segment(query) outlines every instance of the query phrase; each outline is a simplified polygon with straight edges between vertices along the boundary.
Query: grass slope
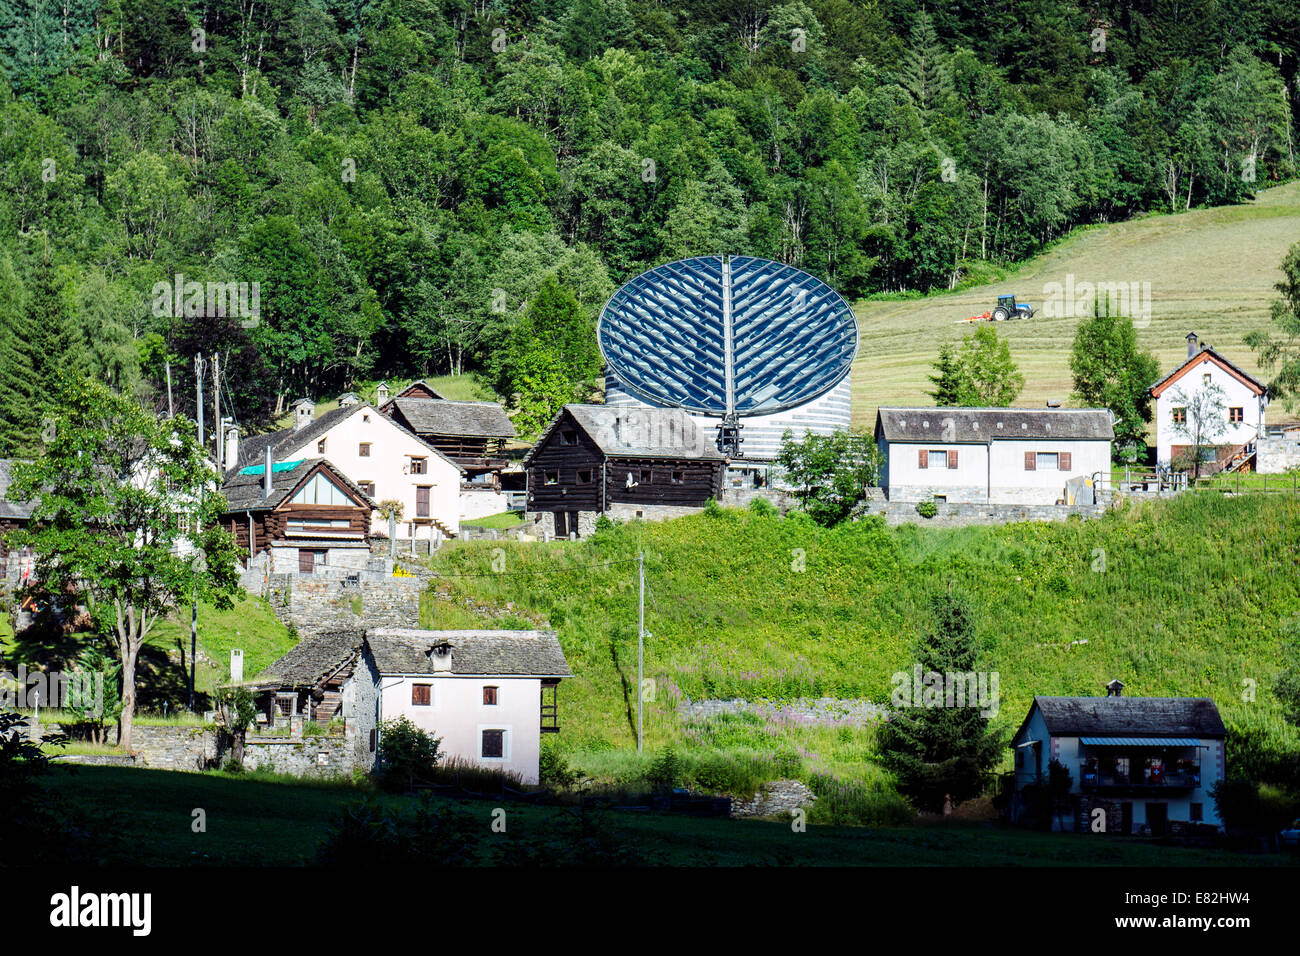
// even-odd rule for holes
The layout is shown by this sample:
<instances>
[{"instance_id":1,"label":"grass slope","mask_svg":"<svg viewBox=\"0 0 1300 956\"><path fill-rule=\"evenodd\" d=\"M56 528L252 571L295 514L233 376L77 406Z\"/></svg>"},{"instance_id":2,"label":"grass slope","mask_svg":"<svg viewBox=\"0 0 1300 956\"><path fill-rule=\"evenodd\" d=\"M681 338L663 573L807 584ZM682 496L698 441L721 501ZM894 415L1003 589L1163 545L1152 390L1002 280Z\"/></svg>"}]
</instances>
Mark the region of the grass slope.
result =
<instances>
[{"instance_id":1,"label":"grass slope","mask_svg":"<svg viewBox=\"0 0 1300 956\"><path fill-rule=\"evenodd\" d=\"M879 404L929 404L930 368L943 341L956 341L975 327L953 323L991 308L998 293L1012 293L1042 310L1045 283L1065 283L1069 273L1079 282L1150 282L1151 293L1150 325L1139 329L1139 345L1154 352L1165 370L1186 354L1184 336L1193 330L1252 374L1259 371L1252 352L1241 342L1245 332L1269 326L1269 302L1278 296L1272 286L1281 279L1280 264L1289 246L1300 239L1300 181L1261 191L1253 203L1166 215L1155 215L1129 222L1082 228L998 282L922 299L865 301L854 307L861 331L859 355L852 372L854 421L858 427L871 428ZM1042 405L1047 398L1067 400L1072 387L1068 359L1078 318L1045 318L1041 314L1032 320L998 323L1027 381L1017 405ZM1270 421L1284 415L1280 406L1270 411Z\"/></svg>"},{"instance_id":2,"label":"grass slope","mask_svg":"<svg viewBox=\"0 0 1300 956\"><path fill-rule=\"evenodd\" d=\"M937 529L909 525L893 530L869 521L823 530L800 516L764 517L741 511L619 526L581 542L522 546L506 542L462 542L435 556L435 568L450 575L426 608L429 624L464 626L473 608L498 627L501 614L555 624L575 677L561 685L561 743L578 767L615 778L634 770L637 593L635 554L645 549L648 579L646 672L657 684L646 714L647 748L673 745L688 758L731 753L740 763L761 761L770 775L826 773L882 790L866 733L779 721L731 721L708 733L684 729L674 710L680 698L866 697L887 701L892 674L911 668L911 647L925 621L928 596L950 584L973 599L990 669L1000 674L1001 708L995 724L1009 736L1036 695L1097 695L1116 676L1137 696L1212 696L1230 721L1257 721L1284 735L1270 684L1299 633L1300 497L1285 495L1226 497L1208 492L1144 505L1094 521ZM492 573L497 548L506 549L505 573ZM1242 701L1246 679L1256 682L1257 700Z\"/></svg>"}]
</instances>

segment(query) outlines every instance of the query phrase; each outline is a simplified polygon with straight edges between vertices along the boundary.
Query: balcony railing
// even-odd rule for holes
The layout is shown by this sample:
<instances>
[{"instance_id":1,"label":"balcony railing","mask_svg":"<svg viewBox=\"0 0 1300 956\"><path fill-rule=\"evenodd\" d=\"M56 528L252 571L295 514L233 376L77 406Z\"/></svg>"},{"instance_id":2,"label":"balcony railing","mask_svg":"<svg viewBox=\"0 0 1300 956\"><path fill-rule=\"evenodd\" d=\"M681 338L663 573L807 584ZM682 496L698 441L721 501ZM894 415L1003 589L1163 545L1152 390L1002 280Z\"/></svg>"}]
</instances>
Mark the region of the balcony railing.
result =
<instances>
[{"instance_id":1,"label":"balcony railing","mask_svg":"<svg viewBox=\"0 0 1300 956\"><path fill-rule=\"evenodd\" d=\"M1086 790L1099 789L1126 789L1149 788L1164 790L1185 789L1194 789L1201 786L1200 766L1182 767L1167 771L1155 771L1142 767L1133 768L1127 773L1109 769L1103 770L1094 765L1080 764L1079 779L1081 788Z\"/></svg>"}]
</instances>

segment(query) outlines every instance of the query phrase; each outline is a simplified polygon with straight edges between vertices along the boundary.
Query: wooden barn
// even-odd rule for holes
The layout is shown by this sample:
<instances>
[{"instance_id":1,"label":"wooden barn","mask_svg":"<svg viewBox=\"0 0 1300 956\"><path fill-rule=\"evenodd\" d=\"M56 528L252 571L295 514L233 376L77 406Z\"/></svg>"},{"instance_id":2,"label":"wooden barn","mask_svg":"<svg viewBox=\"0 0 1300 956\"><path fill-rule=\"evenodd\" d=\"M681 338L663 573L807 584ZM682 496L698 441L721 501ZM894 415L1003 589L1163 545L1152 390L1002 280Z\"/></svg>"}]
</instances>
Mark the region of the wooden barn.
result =
<instances>
[{"instance_id":1,"label":"wooden barn","mask_svg":"<svg viewBox=\"0 0 1300 956\"><path fill-rule=\"evenodd\" d=\"M374 503L361 489L324 459L315 458L246 467L228 475L222 489L229 505L220 522L235 536L237 547L253 561L262 553L268 554L275 572L313 573L326 567L357 569L365 567L370 554L367 538Z\"/></svg>"},{"instance_id":2,"label":"wooden barn","mask_svg":"<svg viewBox=\"0 0 1300 956\"><path fill-rule=\"evenodd\" d=\"M509 464L504 453L505 443L516 436L516 430L500 404L495 402L447 400L423 381L417 381L388 400L380 400L380 412L413 433L464 469L467 483L497 486L500 472Z\"/></svg>"},{"instance_id":3,"label":"wooden barn","mask_svg":"<svg viewBox=\"0 0 1300 956\"><path fill-rule=\"evenodd\" d=\"M679 409L573 404L564 407L523 460L527 478L527 513L543 531L560 537L590 532L598 515L607 514L616 518L665 518L696 510L721 494L726 461L687 413Z\"/></svg>"}]
</instances>

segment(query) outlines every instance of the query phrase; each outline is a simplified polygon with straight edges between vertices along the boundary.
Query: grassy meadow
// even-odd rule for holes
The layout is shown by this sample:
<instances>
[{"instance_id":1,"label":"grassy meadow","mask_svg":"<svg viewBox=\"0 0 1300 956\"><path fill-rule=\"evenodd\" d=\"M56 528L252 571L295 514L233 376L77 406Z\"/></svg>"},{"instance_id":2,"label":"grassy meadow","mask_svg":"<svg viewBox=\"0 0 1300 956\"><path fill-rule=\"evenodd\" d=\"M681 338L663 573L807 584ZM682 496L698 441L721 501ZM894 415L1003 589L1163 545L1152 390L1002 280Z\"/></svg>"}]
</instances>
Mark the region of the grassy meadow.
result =
<instances>
[{"instance_id":1,"label":"grassy meadow","mask_svg":"<svg viewBox=\"0 0 1300 956\"><path fill-rule=\"evenodd\" d=\"M1167 215L1155 214L1127 222L1081 228L995 282L971 286L949 294L910 299L888 298L858 302L854 309L860 328L859 356L852 371L854 423L869 430L879 404L930 404L928 376L940 346L974 330L961 320L991 309L999 293L1012 293L1041 312L1030 320L998 323L1027 382L1017 404L1036 407L1052 397L1068 402L1072 386L1068 362L1078 318L1049 318L1041 314L1046 283L1065 283L1069 273L1077 283L1151 283L1151 322L1138 330L1139 345L1154 352L1167 371L1186 353L1185 335L1192 330L1250 373L1268 378L1242 340L1247 332L1269 326L1269 303L1278 296L1272 286L1281 279L1280 264L1289 246L1300 240L1300 181L1260 191L1253 203ZM1270 422L1286 416L1280 404L1269 411Z\"/></svg>"}]
</instances>

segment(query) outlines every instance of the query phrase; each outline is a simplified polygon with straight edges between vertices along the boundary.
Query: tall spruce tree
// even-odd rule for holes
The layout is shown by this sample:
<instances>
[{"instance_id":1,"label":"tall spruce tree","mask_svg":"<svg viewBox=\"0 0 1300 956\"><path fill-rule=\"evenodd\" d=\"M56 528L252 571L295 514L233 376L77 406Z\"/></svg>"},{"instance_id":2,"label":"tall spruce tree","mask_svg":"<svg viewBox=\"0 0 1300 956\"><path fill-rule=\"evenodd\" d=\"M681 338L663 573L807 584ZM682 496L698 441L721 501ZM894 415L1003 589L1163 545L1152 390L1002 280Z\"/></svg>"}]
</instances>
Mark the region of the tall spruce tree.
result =
<instances>
[{"instance_id":1,"label":"tall spruce tree","mask_svg":"<svg viewBox=\"0 0 1300 956\"><path fill-rule=\"evenodd\" d=\"M936 373L928 378L934 386L934 390L928 393L937 406L944 407L958 406L960 402L960 371L956 355L951 344L945 343L941 348L938 358L932 367Z\"/></svg>"},{"instance_id":2,"label":"tall spruce tree","mask_svg":"<svg viewBox=\"0 0 1300 956\"><path fill-rule=\"evenodd\" d=\"M898 707L881 727L877 737L882 763L895 774L899 789L920 810L939 812L948 800L953 805L979 795L984 787L984 776L998 760L1001 750L1000 738L990 729L988 711L997 707L996 686L989 677L987 685L994 698L990 701L964 699L958 707L941 692L939 701L932 700L928 692L921 701L907 696L908 706ZM970 603L961 595L939 594L929 604L929 622L916 646L916 661L924 675L974 675L980 654ZM910 691L913 674L905 674Z\"/></svg>"}]
</instances>

